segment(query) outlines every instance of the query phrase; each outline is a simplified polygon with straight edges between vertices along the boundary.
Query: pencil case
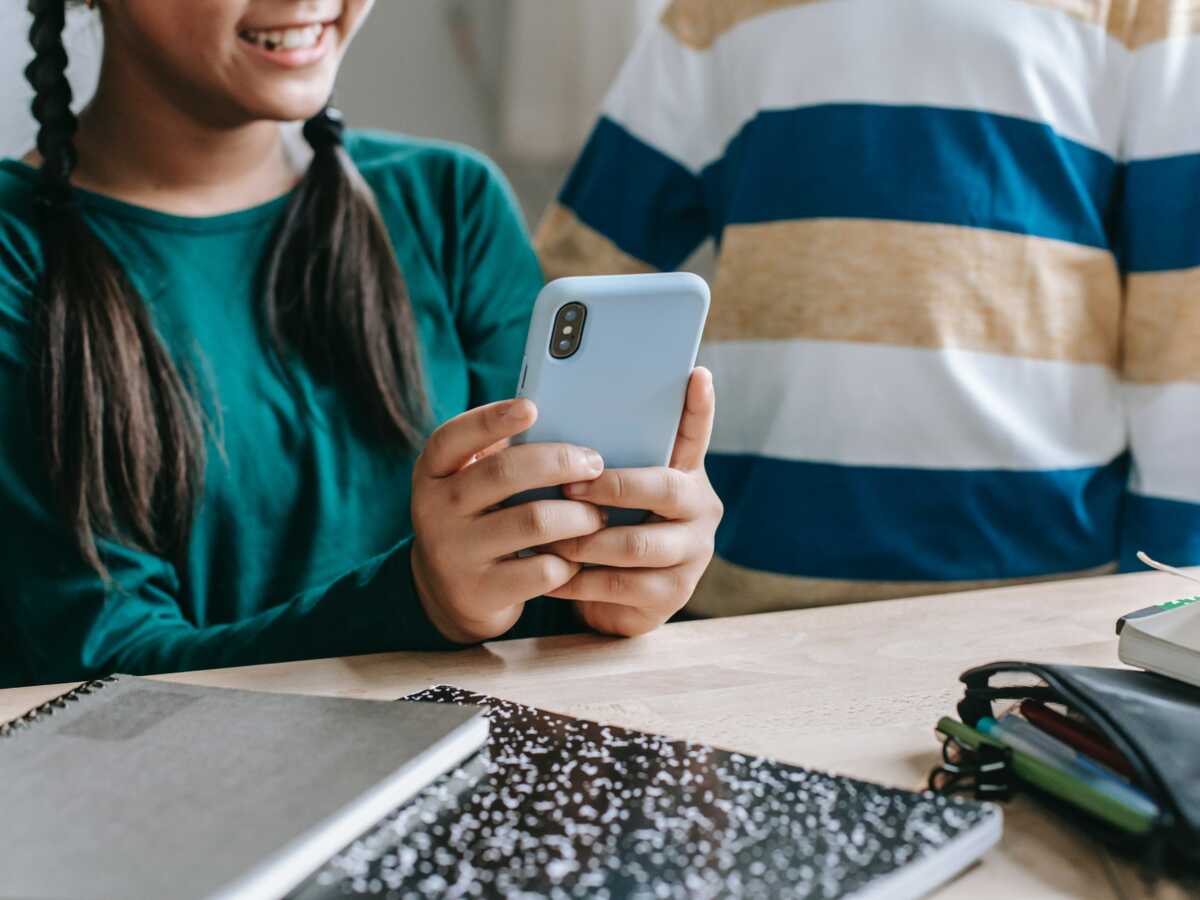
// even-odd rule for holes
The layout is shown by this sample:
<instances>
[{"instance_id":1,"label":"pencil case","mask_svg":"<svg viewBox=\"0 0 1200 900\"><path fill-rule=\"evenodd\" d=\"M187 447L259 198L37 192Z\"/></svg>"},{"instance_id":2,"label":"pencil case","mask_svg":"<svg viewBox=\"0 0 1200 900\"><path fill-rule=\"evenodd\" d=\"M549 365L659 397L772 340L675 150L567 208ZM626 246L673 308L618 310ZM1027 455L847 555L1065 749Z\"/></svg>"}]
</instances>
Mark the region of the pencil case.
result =
<instances>
[{"instance_id":1,"label":"pencil case","mask_svg":"<svg viewBox=\"0 0 1200 900\"><path fill-rule=\"evenodd\" d=\"M966 691L956 710L962 723L973 726L985 717L998 717L1012 701L1033 700L1062 707L1089 725L1126 761L1130 782L1157 805L1156 815L1136 815L1093 791L1066 788L1053 769L981 735L953 741L975 769L974 787L978 796L999 800L1010 791L1023 790L1106 844L1158 872L1200 874L1200 689L1147 672L1122 669L1014 662L998 662L968 670L960 676ZM955 732L952 722L942 731Z\"/></svg>"}]
</instances>

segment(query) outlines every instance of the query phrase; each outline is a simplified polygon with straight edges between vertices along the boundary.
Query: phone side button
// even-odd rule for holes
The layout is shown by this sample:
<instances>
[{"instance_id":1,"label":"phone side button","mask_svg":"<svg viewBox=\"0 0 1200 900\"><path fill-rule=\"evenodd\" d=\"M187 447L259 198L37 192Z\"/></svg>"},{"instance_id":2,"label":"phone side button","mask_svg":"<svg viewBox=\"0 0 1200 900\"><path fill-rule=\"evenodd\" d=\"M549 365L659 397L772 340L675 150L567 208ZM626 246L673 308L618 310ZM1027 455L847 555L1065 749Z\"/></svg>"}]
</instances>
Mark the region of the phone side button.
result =
<instances>
[{"instance_id":1,"label":"phone side button","mask_svg":"<svg viewBox=\"0 0 1200 900\"><path fill-rule=\"evenodd\" d=\"M528 368L527 361L523 360L519 385L518 394L519 395L524 391Z\"/></svg>"}]
</instances>

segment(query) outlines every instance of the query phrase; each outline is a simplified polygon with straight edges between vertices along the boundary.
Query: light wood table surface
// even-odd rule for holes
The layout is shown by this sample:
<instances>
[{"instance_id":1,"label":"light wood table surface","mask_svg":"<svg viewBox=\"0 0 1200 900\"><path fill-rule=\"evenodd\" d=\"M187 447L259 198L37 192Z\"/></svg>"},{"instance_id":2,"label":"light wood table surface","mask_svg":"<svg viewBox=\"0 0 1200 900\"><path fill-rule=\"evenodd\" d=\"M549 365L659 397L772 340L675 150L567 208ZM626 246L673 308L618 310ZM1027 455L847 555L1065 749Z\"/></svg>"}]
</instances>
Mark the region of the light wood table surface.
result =
<instances>
[{"instance_id":1,"label":"light wood table surface","mask_svg":"<svg viewBox=\"0 0 1200 900\"><path fill-rule=\"evenodd\" d=\"M941 715L952 714L962 691L956 676L971 666L1003 659L1118 666L1113 622L1126 611L1190 594L1185 582L1164 574L1146 573L669 625L641 639L617 640L588 635L497 643L449 654L391 654L177 674L164 678L200 684L284 692L390 699L441 682L544 708L905 787L920 787L939 756L932 728ZM942 898L1181 897L1188 895L1177 886L1162 884L1152 891L1132 871L1081 836L1065 830L1025 800L1006 805L1005 837L1000 847L937 895ZM0 690L0 721L8 719L70 687L63 685Z\"/></svg>"}]
</instances>

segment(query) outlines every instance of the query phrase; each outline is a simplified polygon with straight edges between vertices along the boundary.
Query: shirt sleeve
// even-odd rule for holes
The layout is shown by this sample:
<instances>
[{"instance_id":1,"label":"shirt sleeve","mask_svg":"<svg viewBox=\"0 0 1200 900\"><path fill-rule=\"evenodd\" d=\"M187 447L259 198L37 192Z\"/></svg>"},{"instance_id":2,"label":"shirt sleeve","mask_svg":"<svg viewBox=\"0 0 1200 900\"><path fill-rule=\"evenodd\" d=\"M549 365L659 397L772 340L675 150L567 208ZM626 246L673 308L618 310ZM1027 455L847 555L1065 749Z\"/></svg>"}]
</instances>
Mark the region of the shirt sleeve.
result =
<instances>
[{"instance_id":1,"label":"shirt sleeve","mask_svg":"<svg viewBox=\"0 0 1200 900\"><path fill-rule=\"evenodd\" d=\"M1200 122L1193 89L1200 74L1200 42L1188 40L1152 43L1135 51L1125 129L1126 165L1117 229L1126 286L1122 373L1131 456L1131 478L1122 517L1121 560L1124 569L1143 568L1134 556L1139 549L1164 562L1180 565L1200 565L1200 190Z\"/></svg>"},{"instance_id":2,"label":"shirt sleeve","mask_svg":"<svg viewBox=\"0 0 1200 900\"><path fill-rule=\"evenodd\" d=\"M705 182L721 178L718 164L723 148L714 144L721 132L714 120L719 101L714 73L718 58L711 48L714 17L711 0L673 0L660 20L644 33L624 65L605 100L600 115L557 200L545 214L534 240L548 280L571 275L638 273L679 268L706 238L719 236L719 218L706 202Z\"/></svg>"},{"instance_id":3,"label":"shirt sleeve","mask_svg":"<svg viewBox=\"0 0 1200 900\"><path fill-rule=\"evenodd\" d=\"M528 325L536 297L543 284L542 274L515 198L503 176L489 160L466 154L461 174L460 238L456 276L456 322L469 372L471 407L510 398L516 393Z\"/></svg>"},{"instance_id":4,"label":"shirt sleeve","mask_svg":"<svg viewBox=\"0 0 1200 900\"><path fill-rule=\"evenodd\" d=\"M324 585L298 596L283 597L257 615L234 622L200 625L190 617L177 570L168 560L107 540L98 545L112 580L106 584L82 559L65 520L53 500L28 399L27 363L24 358L26 288L0 272L0 436L0 620L0 687L84 679L114 672L144 674L398 650L428 650L452 648L426 617L411 578L410 541Z\"/></svg>"}]
</instances>

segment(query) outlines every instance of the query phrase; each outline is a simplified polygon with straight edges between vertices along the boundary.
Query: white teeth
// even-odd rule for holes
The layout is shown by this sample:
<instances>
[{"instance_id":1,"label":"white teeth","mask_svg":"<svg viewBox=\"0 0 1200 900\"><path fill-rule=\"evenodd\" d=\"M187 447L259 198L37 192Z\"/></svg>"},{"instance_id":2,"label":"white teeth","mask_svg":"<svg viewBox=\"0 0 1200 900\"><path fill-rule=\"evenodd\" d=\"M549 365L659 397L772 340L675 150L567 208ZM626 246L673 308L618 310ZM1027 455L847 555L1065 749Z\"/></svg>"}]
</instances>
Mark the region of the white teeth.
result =
<instances>
[{"instance_id":1,"label":"white teeth","mask_svg":"<svg viewBox=\"0 0 1200 900\"><path fill-rule=\"evenodd\" d=\"M310 32L306 31L289 31L284 33L282 37L282 44L285 49L293 49L312 45Z\"/></svg>"},{"instance_id":2,"label":"white teeth","mask_svg":"<svg viewBox=\"0 0 1200 900\"><path fill-rule=\"evenodd\" d=\"M308 49L316 46L320 40L325 26L320 24L296 28L264 31L246 30L239 34L243 39L269 50L279 50Z\"/></svg>"}]
</instances>

